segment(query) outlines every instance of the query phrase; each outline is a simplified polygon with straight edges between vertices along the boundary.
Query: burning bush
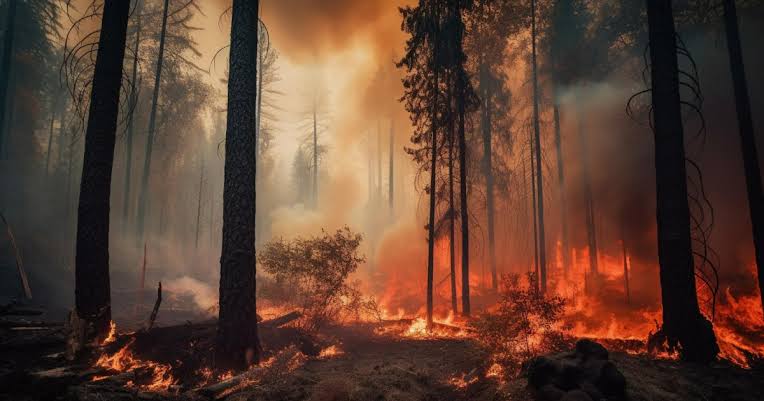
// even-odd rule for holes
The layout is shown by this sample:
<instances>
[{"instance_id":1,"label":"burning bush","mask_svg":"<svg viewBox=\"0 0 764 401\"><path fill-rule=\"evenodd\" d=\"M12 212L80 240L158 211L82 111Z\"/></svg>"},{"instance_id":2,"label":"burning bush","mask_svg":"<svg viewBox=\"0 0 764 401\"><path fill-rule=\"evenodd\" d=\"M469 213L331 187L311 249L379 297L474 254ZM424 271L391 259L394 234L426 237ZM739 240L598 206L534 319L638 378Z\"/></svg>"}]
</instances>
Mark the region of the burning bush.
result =
<instances>
[{"instance_id":1,"label":"burning bush","mask_svg":"<svg viewBox=\"0 0 764 401\"><path fill-rule=\"evenodd\" d=\"M476 336L493 355L495 362L507 367L512 371L517 372L524 361L545 352L561 350L566 344L560 324L566 302L562 297L543 294L537 289L535 275L527 274L527 282L521 282L519 275L503 275L496 310L484 314L471 323L477 334Z\"/></svg>"},{"instance_id":2,"label":"burning bush","mask_svg":"<svg viewBox=\"0 0 764 401\"><path fill-rule=\"evenodd\" d=\"M351 232L347 226L332 234L323 232L321 236L310 238L297 238L291 241L280 239L269 242L259 254L258 261L264 270L272 276L261 285L259 297L275 302L293 306L300 309L304 317L301 323L302 328L314 332L327 322L341 320L359 314L375 306L372 301L363 298L355 283L349 283L348 278L365 259L357 253L362 240L362 235Z\"/></svg>"}]
</instances>

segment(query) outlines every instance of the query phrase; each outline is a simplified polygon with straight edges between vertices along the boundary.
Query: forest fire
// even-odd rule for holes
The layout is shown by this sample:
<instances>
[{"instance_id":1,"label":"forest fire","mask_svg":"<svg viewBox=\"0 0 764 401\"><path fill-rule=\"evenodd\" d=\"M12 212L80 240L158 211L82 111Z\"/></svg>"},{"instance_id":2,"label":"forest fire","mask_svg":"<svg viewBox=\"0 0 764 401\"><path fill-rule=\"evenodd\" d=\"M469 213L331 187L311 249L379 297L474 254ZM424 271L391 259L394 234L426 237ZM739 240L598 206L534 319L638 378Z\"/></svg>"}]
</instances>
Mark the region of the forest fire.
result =
<instances>
[{"instance_id":1,"label":"forest fire","mask_svg":"<svg viewBox=\"0 0 764 401\"><path fill-rule=\"evenodd\" d=\"M99 357L94 365L119 374L133 374L132 379L128 380L127 385L140 387L140 388L153 391L167 391L176 381L172 374L171 366L151 361L146 361L136 358L130 348L134 343L136 339L131 339L128 343L112 354L104 354ZM95 376L92 381L105 380L111 376Z\"/></svg>"}]
</instances>

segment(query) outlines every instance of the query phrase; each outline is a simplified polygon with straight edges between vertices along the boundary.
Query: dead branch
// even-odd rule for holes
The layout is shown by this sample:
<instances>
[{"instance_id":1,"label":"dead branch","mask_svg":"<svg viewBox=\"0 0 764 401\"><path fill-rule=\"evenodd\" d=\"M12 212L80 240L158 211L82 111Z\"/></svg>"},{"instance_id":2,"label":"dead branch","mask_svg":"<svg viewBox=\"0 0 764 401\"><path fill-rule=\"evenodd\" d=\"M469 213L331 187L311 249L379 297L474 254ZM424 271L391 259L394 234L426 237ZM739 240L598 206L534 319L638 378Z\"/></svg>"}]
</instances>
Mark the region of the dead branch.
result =
<instances>
[{"instance_id":1,"label":"dead branch","mask_svg":"<svg viewBox=\"0 0 764 401\"><path fill-rule=\"evenodd\" d=\"M162 285L160 280L158 286L157 293L157 297L152 311L146 326L145 331L150 331L153 326L157 316L158 312L162 299Z\"/></svg>"},{"instance_id":2,"label":"dead branch","mask_svg":"<svg viewBox=\"0 0 764 401\"><path fill-rule=\"evenodd\" d=\"M18 249L16 241L11 228L4 215L0 212L0 217L5 225L9 237L14 251L16 263L20 278L21 282L25 295L26 299L32 299L32 294L31 289L29 285L27 276L23 266L23 264L20 253Z\"/></svg>"},{"instance_id":3,"label":"dead branch","mask_svg":"<svg viewBox=\"0 0 764 401\"><path fill-rule=\"evenodd\" d=\"M294 311L285 315L272 319L260 322L259 325L266 328L277 328L298 319L302 317L302 313L298 311Z\"/></svg>"}]
</instances>

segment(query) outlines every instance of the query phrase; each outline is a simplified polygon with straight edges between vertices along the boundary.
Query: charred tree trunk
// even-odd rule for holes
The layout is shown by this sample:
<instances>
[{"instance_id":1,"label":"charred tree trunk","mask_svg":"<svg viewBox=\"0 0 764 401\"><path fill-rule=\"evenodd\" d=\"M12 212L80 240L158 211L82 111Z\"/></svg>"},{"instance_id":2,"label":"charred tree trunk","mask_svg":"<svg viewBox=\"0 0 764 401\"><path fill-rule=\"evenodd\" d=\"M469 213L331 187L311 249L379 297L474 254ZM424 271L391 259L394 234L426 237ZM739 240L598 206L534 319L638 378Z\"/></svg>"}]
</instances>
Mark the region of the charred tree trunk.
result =
<instances>
[{"instance_id":1,"label":"charred tree trunk","mask_svg":"<svg viewBox=\"0 0 764 401\"><path fill-rule=\"evenodd\" d=\"M195 249L198 249L199 245L199 241L201 217L201 212L202 198L204 183L204 177L205 167L204 158L202 158L200 174L198 196L197 214L196 221L196 228L195 245Z\"/></svg>"},{"instance_id":2,"label":"charred tree trunk","mask_svg":"<svg viewBox=\"0 0 764 401\"><path fill-rule=\"evenodd\" d=\"M489 260L491 275L491 286L495 292L498 288L498 283L496 257L495 250L495 228L494 219L495 215L494 200L494 182L492 162L492 131L491 111L492 98L490 76L487 66L483 63L481 65L481 80L480 80L482 100L482 125L484 161L484 173L486 180L486 198L488 241Z\"/></svg>"},{"instance_id":3,"label":"charred tree trunk","mask_svg":"<svg viewBox=\"0 0 764 401\"><path fill-rule=\"evenodd\" d=\"M470 302L469 272L470 268L469 261L469 224L468 205L467 182L467 153L465 123L465 98L464 89L466 84L464 74L460 72L457 75L457 87L460 92L456 97L459 121L459 132L458 137L459 141L460 189L460 210L462 245L461 251L462 261L462 312L464 316L470 316L471 311Z\"/></svg>"},{"instance_id":4,"label":"charred tree trunk","mask_svg":"<svg viewBox=\"0 0 764 401\"><path fill-rule=\"evenodd\" d=\"M429 194L428 244L427 288L427 328L431 327L433 320L433 294L434 264L435 215L436 179L437 155L437 122L438 116L437 112L438 94L439 88L438 84L439 74L436 54L433 57L434 81L433 88L433 100L431 120L431 156Z\"/></svg>"},{"instance_id":5,"label":"charred tree trunk","mask_svg":"<svg viewBox=\"0 0 764 401\"><path fill-rule=\"evenodd\" d=\"M109 267L109 221L111 181L116 134L120 92L129 8L129 1L106 0L104 4L102 24L94 73L86 137L78 213L75 280L75 294L76 310L79 317L94 325L98 338L108 334L111 317Z\"/></svg>"},{"instance_id":6,"label":"charred tree trunk","mask_svg":"<svg viewBox=\"0 0 764 401\"><path fill-rule=\"evenodd\" d=\"M138 99L137 89L138 85L138 71L139 49L142 27L141 16L143 1L139 0L136 9L136 24L135 43L133 51L133 56L131 86L129 96L129 113L126 132L126 150L124 188L123 199L123 231L127 233L127 227L129 222L129 218L131 201L131 190L133 151L134 120Z\"/></svg>"},{"instance_id":7,"label":"charred tree trunk","mask_svg":"<svg viewBox=\"0 0 764 401\"><path fill-rule=\"evenodd\" d=\"M255 149L256 103L257 87L257 42L258 20L258 0L234 0L232 10L231 47L229 73L224 194L223 237L219 294L219 316L216 343L216 366L223 369L243 369L259 361L259 344L256 315L255 280L256 256L255 252L256 166L253 156Z\"/></svg>"},{"instance_id":8,"label":"charred tree trunk","mask_svg":"<svg viewBox=\"0 0 764 401\"><path fill-rule=\"evenodd\" d=\"M7 120L6 115L8 108L8 94L10 83L10 72L12 60L15 29L15 24L16 10L18 1L12 0L7 2L6 19L2 58L0 61L0 70L2 74L0 77L0 159L4 158L5 154L6 127Z\"/></svg>"},{"instance_id":9,"label":"charred tree trunk","mask_svg":"<svg viewBox=\"0 0 764 401\"><path fill-rule=\"evenodd\" d=\"M457 301L456 275L455 252L455 216L454 187L454 173L453 168L454 156L453 152L455 139L454 124L453 114L448 117L448 169L449 191L449 245L451 293L452 309L454 315L458 314ZM453 91L449 85L448 98L448 108L452 110L453 104Z\"/></svg>"},{"instance_id":10,"label":"charred tree trunk","mask_svg":"<svg viewBox=\"0 0 764 401\"><path fill-rule=\"evenodd\" d=\"M688 203L683 127L681 111L676 46L676 35L671 1L659 0L647 0L652 86L652 98L655 147L658 242L663 313L663 332L670 346L680 346L682 359L699 362L709 362L714 360L719 351L711 324L701 314L698 306L690 228L690 213Z\"/></svg>"},{"instance_id":11,"label":"charred tree trunk","mask_svg":"<svg viewBox=\"0 0 764 401\"><path fill-rule=\"evenodd\" d=\"M161 78L164 55L169 4L169 0L164 0L164 6L157 63L151 109L148 128L143 171L141 182L141 191L139 199L138 212L138 240L141 241L144 235L146 211L148 202L148 190L151 167L153 144L155 135L157 111L161 84Z\"/></svg>"},{"instance_id":12,"label":"charred tree trunk","mask_svg":"<svg viewBox=\"0 0 764 401\"><path fill-rule=\"evenodd\" d=\"M746 79L739 32L736 9L734 0L724 0L723 4L730 64L736 101L737 116L739 127L751 220L757 268L757 273L762 305L764 310L764 195L762 191L762 185L750 103Z\"/></svg>"},{"instance_id":13,"label":"charred tree trunk","mask_svg":"<svg viewBox=\"0 0 764 401\"><path fill-rule=\"evenodd\" d=\"M533 248L534 254L533 258L536 290L540 290L538 278L540 274L539 269L539 260L538 237L537 202L536 172L534 149L535 149L533 137L533 133L530 133L529 141L530 157L531 191L532 195L533 241Z\"/></svg>"},{"instance_id":14,"label":"charred tree trunk","mask_svg":"<svg viewBox=\"0 0 764 401\"><path fill-rule=\"evenodd\" d=\"M565 179L561 137L561 133L559 105L559 99L555 88L553 109L554 121L555 141L557 161L558 184L560 200L561 241L563 270L565 279L569 278L570 256L567 220L567 206L565 184Z\"/></svg>"},{"instance_id":15,"label":"charred tree trunk","mask_svg":"<svg viewBox=\"0 0 764 401\"><path fill-rule=\"evenodd\" d=\"M533 86L533 118L535 145L537 199L538 207L537 211L538 215L538 237L539 271L540 290L542 294L546 292L547 283L545 233L544 219L543 188L543 165L541 157L540 125L539 120L539 103L536 52L536 1L532 0L532 64Z\"/></svg>"}]
</instances>

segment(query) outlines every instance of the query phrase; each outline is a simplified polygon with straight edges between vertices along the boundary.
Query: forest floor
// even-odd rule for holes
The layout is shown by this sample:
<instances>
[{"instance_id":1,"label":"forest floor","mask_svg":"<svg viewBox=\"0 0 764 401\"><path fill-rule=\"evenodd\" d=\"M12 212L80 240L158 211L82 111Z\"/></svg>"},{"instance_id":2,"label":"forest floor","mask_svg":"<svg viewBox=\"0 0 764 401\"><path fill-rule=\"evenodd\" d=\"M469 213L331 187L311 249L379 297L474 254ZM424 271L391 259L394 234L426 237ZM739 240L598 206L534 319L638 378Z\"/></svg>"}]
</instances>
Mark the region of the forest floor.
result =
<instances>
[{"instance_id":1,"label":"forest floor","mask_svg":"<svg viewBox=\"0 0 764 401\"><path fill-rule=\"evenodd\" d=\"M398 401L473 400L494 401L535 399L524 377L504 380L490 374L487 354L469 337L411 338L387 331L381 333L376 325L358 324L326 328L320 336L307 341L290 328L262 330L265 366L232 386L214 389L214 384L233 380L228 378L204 378L203 369L210 359L209 345L214 337L214 323L155 328L150 333L121 335L111 344L76 366L63 359L63 334L56 330L0 330L0 400L62 400L93 401L100 400L197 400L224 399L232 401L254 400L279 401ZM721 362L708 367L612 352L610 359L626 377L628 399L635 401L702 400L751 401L764 399L764 370L746 370ZM104 370L93 366L100 353L115 353L130 346L134 360L150 360L171 366L172 382L167 391L150 389L151 375L146 373L147 365L140 365L128 373L111 372L105 376Z\"/></svg>"}]
</instances>

